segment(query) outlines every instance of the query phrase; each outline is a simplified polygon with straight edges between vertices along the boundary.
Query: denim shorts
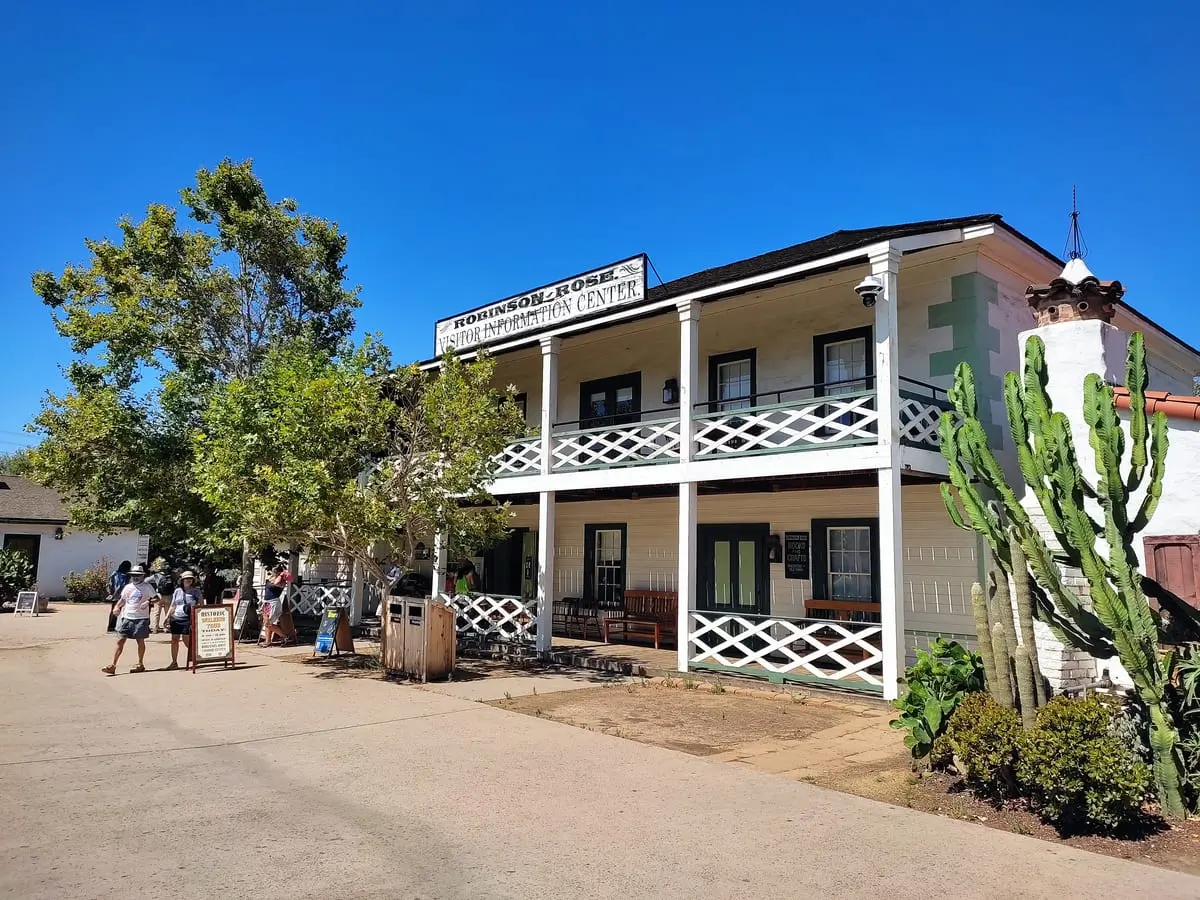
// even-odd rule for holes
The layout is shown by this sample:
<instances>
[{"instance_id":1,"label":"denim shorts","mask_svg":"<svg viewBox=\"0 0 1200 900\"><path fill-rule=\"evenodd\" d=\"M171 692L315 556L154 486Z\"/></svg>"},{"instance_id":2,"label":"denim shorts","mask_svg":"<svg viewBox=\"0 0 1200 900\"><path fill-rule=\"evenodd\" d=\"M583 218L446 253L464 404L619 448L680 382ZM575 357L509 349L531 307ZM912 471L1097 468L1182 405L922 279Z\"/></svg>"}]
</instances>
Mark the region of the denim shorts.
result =
<instances>
[{"instance_id":1,"label":"denim shorts","mask_svg":"<svg viewBox=\"0 0 1200 900\"><path fill-rule=\"evenodd\" d=\"M150 634L150 622L149 618L129 619L122 616L117 619L116 632L119 638L136 639L147 639Z\"/></svg>"}]
</instances>

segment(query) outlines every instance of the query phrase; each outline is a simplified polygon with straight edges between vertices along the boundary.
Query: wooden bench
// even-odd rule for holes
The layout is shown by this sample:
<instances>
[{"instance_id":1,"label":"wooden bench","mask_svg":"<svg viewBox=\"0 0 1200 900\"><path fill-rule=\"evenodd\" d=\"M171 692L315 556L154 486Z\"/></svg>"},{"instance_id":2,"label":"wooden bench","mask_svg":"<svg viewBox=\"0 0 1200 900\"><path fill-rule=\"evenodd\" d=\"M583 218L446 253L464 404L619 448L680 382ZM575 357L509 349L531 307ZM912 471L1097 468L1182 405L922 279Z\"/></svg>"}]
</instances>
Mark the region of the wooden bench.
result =
<instances>
[{"instance_id":1,"label":"wooden bench","mask_svg":"<svg viewBox=\"0 0 1200 900\"><path fill-rule=\"evenodd\" d=\"M569 638L573 629L578 628L581 638L587 640L589 626L594 626L599 638L602 634L602 630L598 604L595 600L575 597L569 597L554 602L552 608L552 630L561 633Z\"/></svg>"},{"instance_id":2,"label":"wooden bench","mask_svg":"<svg viewBox=\"0 0 1200 900\"><path fill-rule=\"evenodd\" d=\"M641 636L653 638L654 649L659 649L663 638L675 639L677 631L678 595L675 591L625 590L624 595L624 610L622 615L603 619L604 642L608 643L614 629L620 629L622 637Z\"/></svg>"}]
</instances>

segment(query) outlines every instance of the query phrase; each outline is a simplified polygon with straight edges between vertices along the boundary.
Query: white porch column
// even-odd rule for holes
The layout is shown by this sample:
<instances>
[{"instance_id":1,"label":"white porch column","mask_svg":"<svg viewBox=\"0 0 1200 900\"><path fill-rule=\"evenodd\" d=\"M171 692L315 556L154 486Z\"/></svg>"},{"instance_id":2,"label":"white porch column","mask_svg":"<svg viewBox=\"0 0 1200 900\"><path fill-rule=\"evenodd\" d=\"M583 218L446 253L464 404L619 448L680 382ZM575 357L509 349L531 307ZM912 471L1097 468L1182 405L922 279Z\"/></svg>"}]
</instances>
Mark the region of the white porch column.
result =
<instances>
[{"instance_id":1,"label":"white porch column","mask_svg":"<svg viewBox=\"0 0 1200 900\"><path fill-rule=\"evenodd\" d=\"M540 344L542 353L542 380L540 425L542 448L541 472L546 476L552 472L553 426L557 414L558 368L558 361L561 339L557 337L541 338Z\"/></svg>"},{"instance_id":2,"label":"white porch column","mask_svg":"<svg viewBox=\"0 0 1200 900\"><path fill-rule=\"evenodd\" d=\"M555 492L542 492L540 496L538 528L537 620L537 650L541 653L549 653L552 642L552 605L554 598L555 558Z\"/></svg>"},{"instance_id":3,"label":"white porch column","mask_svg":"<svg viewBox=\"0 0 1200 900\"><path fill-rule=\"evenodd\" d=\"M680 462L685 463L692 461L694 450L692 418L698 390L698 348L700 303L693 301L684 301L679 304L680 332L679 402L680 406Z\"/></svg>"},{"instance_id":4,"label":"white porch column","mask_svg":"<svg viewBox=\"0 0 1200 900\"><path fill-rule=\"evenodd\" d=\"M447 536L438 532L434 537L432 552L431 598L436 598L442 593L448 564L448 543Z\"/></svg>"},{"instance_id":5,"label":"white porch column","mask_svg":"<svg viewBox=\"0 0 1200 900\"><path fill-rule=\"evenodd\" d=\"M697 546L697 482L692 482L679 483L678 600L677 644L677 663L679 672L687 672L690 653L690 611L696 606L697 564L696 554Z\"/></svg>"},{"instance_id":6,"label":"white porch column","mask_svg":"<svg viewBox=\"0 0 1200 900\"><path fill-rule=\"evenodd\" d=\"M881 608L884 699L897 698L905 661L902 520L898 358L898 276L901 254L889 245L884 251L871 256L871 272L883 282L884 290L875 307L875 349L876 401L879 414L879 447L888 454L888 466L878 470L878 482Z\"/></svg>"}]
</instances>

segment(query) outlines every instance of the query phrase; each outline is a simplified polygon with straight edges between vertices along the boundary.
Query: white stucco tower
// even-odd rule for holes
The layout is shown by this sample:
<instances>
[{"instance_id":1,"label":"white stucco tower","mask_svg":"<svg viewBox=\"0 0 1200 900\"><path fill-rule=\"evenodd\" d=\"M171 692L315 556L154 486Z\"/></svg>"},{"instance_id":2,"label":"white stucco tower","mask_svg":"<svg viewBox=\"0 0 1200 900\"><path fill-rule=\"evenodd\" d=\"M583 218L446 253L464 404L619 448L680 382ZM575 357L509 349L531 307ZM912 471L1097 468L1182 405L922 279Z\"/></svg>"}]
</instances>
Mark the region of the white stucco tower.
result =
<instances>
[{"instance_id":1,"label":"white stucco tower","mask_svg":"<svg viewBox=\"0 0 1200 900\"><path fill-rule=\"evenodd\" d=\"M1124 384L1128 334L1110 324L1124 289L1119 281L1102 282L1092 274L1079 256L1073 256L1060 275L1048 284L1030 285L1025 294L1037 318L1038 326L1019 335L1022 371L1027 340L1036 334L1044 342L1048 377L1047 390L1055 410L1064 413L1070 422L1081 469L1087 478L1095 479L1095 456L1088 440L1088 430L1083 415L1083 385L1086 375L1096 372L1110 384ZM1105 670L1118 679L1116 660L1095 661L1086 653L1062 645L1042 622L1035 622L1041 671L1055 691L1077 688L1094 680ZM1055 540L1032 493L1027 491L1022 501L1034 521L1040 523L1052 547ZM1066 570L1066 584L1084 598L1088 596L1087 583L1078 570Z\"/></svg>"}]
</instances>

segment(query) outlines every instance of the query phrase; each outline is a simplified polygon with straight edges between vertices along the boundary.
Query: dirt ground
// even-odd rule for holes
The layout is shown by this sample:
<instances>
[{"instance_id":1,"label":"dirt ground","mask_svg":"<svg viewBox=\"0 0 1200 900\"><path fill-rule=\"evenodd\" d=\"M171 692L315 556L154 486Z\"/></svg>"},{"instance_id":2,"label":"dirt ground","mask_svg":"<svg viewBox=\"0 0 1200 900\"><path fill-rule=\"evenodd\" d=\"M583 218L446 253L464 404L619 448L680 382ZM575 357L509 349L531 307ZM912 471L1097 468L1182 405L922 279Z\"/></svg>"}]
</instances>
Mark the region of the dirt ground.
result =
<instances>
[{"instance_id":1,"label":"dirt ground","mask_svg":"<svg viewBox=\"0 0 1200 900\"><path fill-rule=\"evenodd\" d=\"M580 691L507 698L492 704L501 708L767 772L872 799L1113 856L1200 875L1200 821L1170 827L1156 819L1142 838L1121 840L1094 836L1063 838L1018 803L996 807L967 793L960 778L939 774L916 777L899 733L886 725L893 713L884 704L812 693L750 690L723 686L704 681L648 680Z\"/></svg>"}]
</instances>

